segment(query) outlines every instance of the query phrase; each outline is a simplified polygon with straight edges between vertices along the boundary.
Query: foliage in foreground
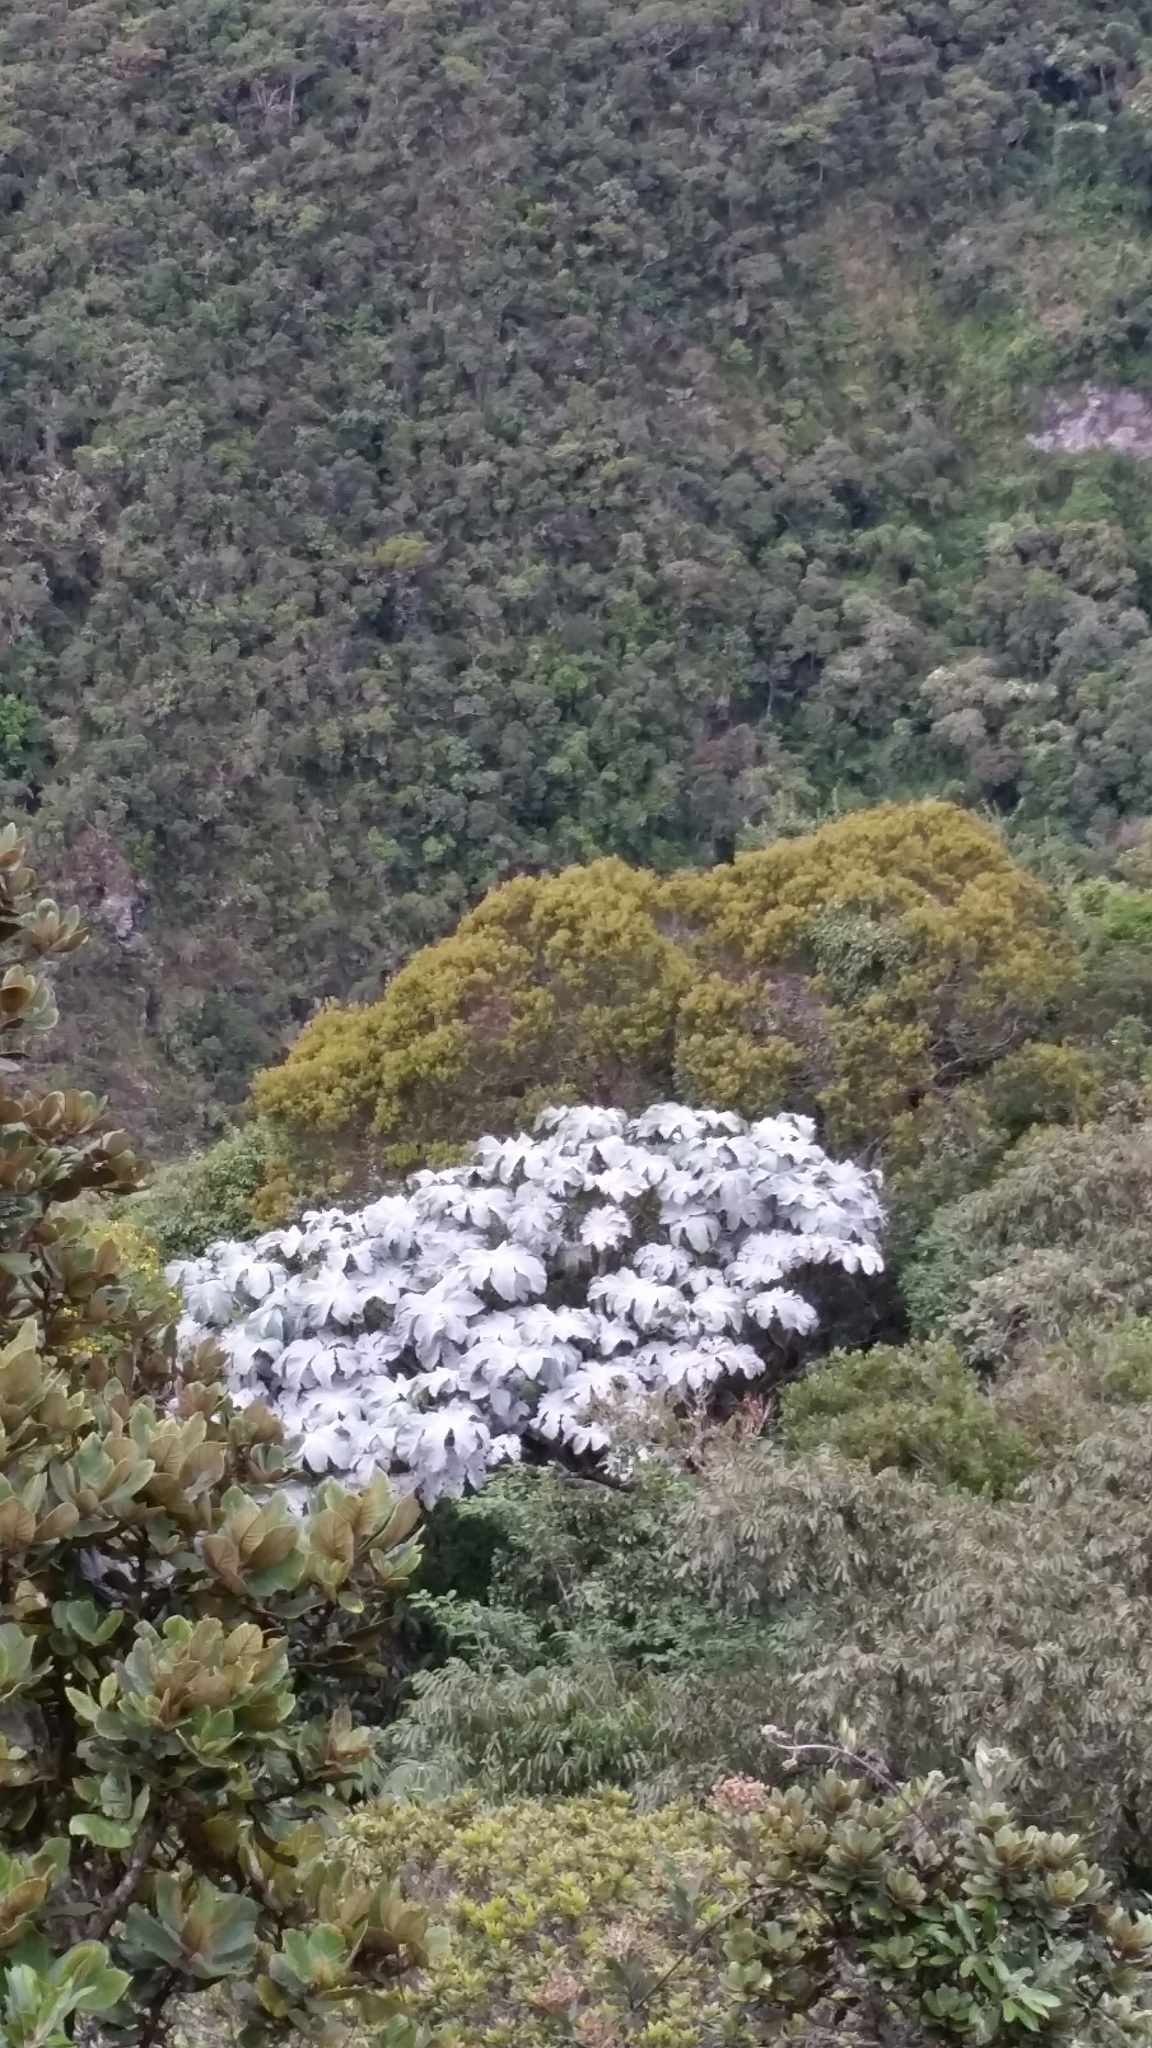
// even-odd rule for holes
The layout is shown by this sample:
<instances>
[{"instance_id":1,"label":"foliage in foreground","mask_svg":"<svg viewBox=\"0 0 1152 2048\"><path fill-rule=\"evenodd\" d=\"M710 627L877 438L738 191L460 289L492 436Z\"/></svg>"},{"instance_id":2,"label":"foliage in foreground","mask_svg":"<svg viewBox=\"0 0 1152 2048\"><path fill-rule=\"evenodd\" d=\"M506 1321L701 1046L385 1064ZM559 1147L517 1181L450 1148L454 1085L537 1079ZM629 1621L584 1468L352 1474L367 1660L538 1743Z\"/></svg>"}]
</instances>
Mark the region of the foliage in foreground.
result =
<instances>
[{"instance_id":1,"label":"foliage in foreground","mask_svg":"<svg viewBox=\"0 0 1152 2048\"><path fill-rule=\"evenodd\" d=\"M540 2048L573 2040L588 2048L720 2048L720 2044L794 2040L812 2048L834 2036L855 2048L910 2048L933 2039L1006 2044L1047 2037L1097 2048L1152 2039L1152 1919L1130 1911L1076 1836L1023 1826L1008 1801L1004 1760L983 1751L966 1790L937 1777L899 1786L831 1772L784 1790L744 1776L719 1783L707 1808L680 1803L641 1813L625 1795L602 1791L559 1802L517 1801L491 1810L470 1794L439 1805L390 1804L367 1809L349 1825L353 1864L369 1872L402 1864L405 1883L435 1906L454 1933L451 1947L423 1978L416 1996L421 2014L467 2048Z\"/></svg>"},{"instance_id":2,"label":"foliage in foreground","mask_svg":"<svg viewBox=\"0 0 1152 2048\"><path fill-rule=\"evenodd\" d=\"M329 2041L348 2011L382 2025L393 2043L410 2039L393 1981L426 1955L424 1913L405 1905L392 1882L351 1884L333 1836L348 1797L372 1782L377 1738L343 1711L309 1722L297 1708L296 1681L360 1668L386 1645L395 1598L415 1564L412 1503L394 1504L383 1481L358 1495L328 1486L300 1520L274 1488L287 1477L280 1426L262 1405L236 1412L210 1346L176 1366L172 1331L124 1285L117 1246L63 1208L85 1193L132 1190L140 1164L90 1095L17 1091L19 1060L54 1020L54 1000L39 963L82 942L78 921L37 896L12 830L0 838L0 947L4 953L0 1187L0 2033L7 2048L55 2048L92 2016L129 2039L153 2040L170 2000L227 1979L240 1986L250 2041L287 2031Z\"/></svg>"},{"instance_id":3,"label":"foliage in foreground","mask_svg":"<svg viewBox=\"0 0 1152 2048\"><path fill-rule=\"evenodd\" d=\"M468 1530L442 1534L433 1515L434 1597L422 1604L439 1630L440 1667L422 1673L387 1743L400 1775L430 1785L480 1784L489 1796L581 1790L602 1779L655 1799L702 1787L726 1770L758 1770L764 1721L818 1733L846 1715L900 1773L956 1768L982 1736L1006 1740L1021 1760L1023 1796L1050 1825L1083 1824L1104 1853L1147 1876L1152 1825L1152 1617L1145 1564L1152 1442L1152 1325L1132 1317L1107 1329L1077 1327L1057 1346L1030 1352L999 1380L977 1382L945 1344L837 1355L782 1392L776 1414L756 1402L721 1431L675 1433L633 1490L590 1488L544 1471L499 1477L463 1511Z\"/></svg>"},{"instance_id":4,"label":"foliage in foreground","mask_svg":"<svg viewBox=\"0 0 1152 2048\"><path fill-rule=\"evenodd\" d=\"M250 1244L225 1242L171 1272L186 1292L185 1341L220 1338L238 1399L268 1398L302 1445L305 1465L365 1479L376 1467L402 1472L427 1500L482 1483L490 1469L525 1453L597 1457L613 1440L596 1409L667 1393L687 1401L782 1370L821 1322L817 1303L837 1278L848 1287L882 1271L878 1177L821 1150L809 1119L782 1116L748 1125L740 1116L663 1103L632 1119L619 1109L584 1107L542 1112L534 1133L480 1140L463 1166L413 1174L405 1188L357 1212L317 1211Z\"/></svg>"}]
</instances>

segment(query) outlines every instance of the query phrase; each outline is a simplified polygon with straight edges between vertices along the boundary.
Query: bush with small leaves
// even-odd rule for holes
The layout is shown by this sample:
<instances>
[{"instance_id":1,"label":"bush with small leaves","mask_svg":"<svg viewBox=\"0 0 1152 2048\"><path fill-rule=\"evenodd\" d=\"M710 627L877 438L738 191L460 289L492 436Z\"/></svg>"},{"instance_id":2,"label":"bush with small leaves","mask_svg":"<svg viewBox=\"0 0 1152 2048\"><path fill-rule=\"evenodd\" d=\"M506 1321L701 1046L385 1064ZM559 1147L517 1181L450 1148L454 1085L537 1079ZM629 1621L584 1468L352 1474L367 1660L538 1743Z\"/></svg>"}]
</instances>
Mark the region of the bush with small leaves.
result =
<instances>
[{"instance_id":1,"label":"bush with small leaves","mask_svg":"<svg viewBox=\"0 0 1152 2048\"><path fill-rule=\"evenodd\" d=\"M292 2031L319 2043L336 2039L348 2014L377 2026L394 2048L414 2039L395 1981L426 1955L425 1914L403 1902L393 1883L353 1883L335 1834L349 1797L373 1784L379 1738L344 1711L310 1721L297 1709L296 1681L325 1671L352 1675L387 1658L392 1608L415 1563L413 1502L395 1503L382 1479L355 1494L332 1482L314 1493L307 1516L292 1513L282 1486L293 1477L278 1421L260 1404L237 1410L223 1385L221 1356L206 1345L177 1365L170 1304L156 1271L134 1289L113 1235L100 1238L78 1197L132 1190L141 1165L90 1095L19 1090L20 1059L54 1020L54 997L40 962L82 943L78 922L38 897L13 831L0 836L0 947L7 959L0 1008L0 1909L0 2040L14 2048L57 2048L88 2022L140 2044L155 2039L171 1999L223 1984L234 1987L251 2043Z\"/></svg>"},{"instance_id":2,"label":"bush with small leaves","mask_svg":"<svg viewBox=\"0 0 1152 2048\"><path fill-rule=\"evenodd\" d=\"M450 2048L545 2048L572 2041L590 2048L722 2048L723 2043L846 2043L848 2048L912 2048L947 2040L1004 2047L1044 2038L1090 2048L1136 2048L1152 2039L1152 1918L1131 1909L1076 1836L1023 1825L1011 1805L1008 1761L982 1746L966 1786L941 1777L897 1784L875 1766L810 1771L786 1788L749 1775L725 1777L703 1806L681 1802L645 1813L622 1794L602 1791L558 1802L517 1801L492 1811L470 1793L441 1804L367 1808L349 1827L351 1863L370 1874L401 1861L406 1884L435 1904L454 1931L452 1946L421 1981L416 2002Z\"/></svg>"},{"instance_id":3,"label":"bush with small leaves","mask_svg":"<svg viewBox=\"0 0 1152 2048\"><path fill-rule=\"evenodd\" d=\"M268 1134L257 1122L228 1133L202 1155L161 1168L147 1188L124 1203L125 1215L154 1243L163 1261L200 1255L215 1239L255 1235L265 1219L254 1206L274 1167Z\"/></svg>"},{"instance_id":4,"label":"bush with small leaves","mask_svg":"<svg viewBox=\"0 0 1152 2048\"><path fill-rule=\"evenodd\" d=\"M740 2004L725 1990L725 1965L715 1943L693 1947L693 1909L703 1924L738 1905L742 1883L721 1816L682 1802L640 1812L626 1794L600 1788L562 1800L517 1799L489 1808L473 1790L439 1803L388 1802L363 1809L347 1826L350 1865L367 1879L399 1867L406 1890L423 1899L450 1931L451 1941L415 1990L416 2006L428 2026L442 2030L443 2048L553 2048L564 2042L599 2048L627 2039L651 2048L692 2048L723 2039L722 2025L742 2018ZM622 1988L631 1981L649 1990L641 2030L630 2036L617 2033Z\"/></svg>"},{"instance_id":5,"label":"bush with small leaves","mask_svg":"<svg viewBox=\"0 0 1152 2048\"><path fill-rule=\"evenodd\" d=\"M994 1370L1029 1343L1056 1341L1079 1319L1108 1320L1152 1308L1152 1122L1116 1123L1036 1132L1014 1148L991 1183L940 1209L922 1234L900 1279L914 1325L919 1331L948 1330L971 1362Z\"/></svg>"},{"instance_id":6,"label":"bush with small leaves","mask_svg":"<svg viewBox=\"0 0 1152 2048\"><path fill-rule=\"evenodd\" d=\"M981 1737L993 1734L1020 1758L1023 1794L1038 1819L1090 1828L1101 1853L1147 1871L1152 1828L1152 1611L1146 1556L1152 1465L1152 1404L1129 1397L1147 1363L1099 1356L1080 1381L1058 1356L989 1389L989 1399L1035 1446L1036 1469L999 1500L943 1487L895 1469L876 1470L825 1445L792 1459L771 1441L717 1442L680 1516L674 1543L686 1581L720 1616L777 1627L772 1652L737 1675L738 1727L755 1719L820 1730L844 1716L903 1773L955 1768ZM720 1722L712 1679L700 1675L681 1747L687 1757L696 1743L695 1716Z\"/></svg>"}]
</instances>

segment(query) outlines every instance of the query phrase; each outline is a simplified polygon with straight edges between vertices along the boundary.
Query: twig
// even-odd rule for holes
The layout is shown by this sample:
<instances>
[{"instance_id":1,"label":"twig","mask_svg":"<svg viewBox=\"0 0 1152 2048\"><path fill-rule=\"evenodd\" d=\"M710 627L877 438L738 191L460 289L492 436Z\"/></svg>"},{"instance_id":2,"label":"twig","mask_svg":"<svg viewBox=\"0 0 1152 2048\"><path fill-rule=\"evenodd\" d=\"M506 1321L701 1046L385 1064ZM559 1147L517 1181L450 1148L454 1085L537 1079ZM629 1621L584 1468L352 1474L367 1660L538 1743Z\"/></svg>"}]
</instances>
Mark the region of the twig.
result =
<instances>
[{"instance_id":1,"label":"twig","mask_svg":"<svg viewBox=\"0 0 1152 2048\"><path fill-rule=\"evenodd\" d=\"M171 1968L166 1974L159 1988L147 2006L145 2022L138 2039L138 2048L151 2048L158 2038L164 2010L177 1982L177 1972Z\"/></svg>"},{"instance_id":2,"label":"twig","mask_svg":"<svg viewBox=\"0 0 1152 2048\"><path fill-rule=\"evenodd\" d=\"M629 1998L629 2005L634 2012L643 2012L657 1993L675 1976L690 1963L697 1952L718 1930L726 1926L736 1917L750 1910L762 1893L767 1896L764 1886L754 1883L744 1890L728 1908L699 1928L690 1940L684 1953L654 1979L638 1999Z\"/></svg>"},{"instance_id":3,"label":"twig","mask_svg":"<svg viewBox=\"0 0 1152 2048\"><path fill-rule=\"evenodd\" d=\"M766 1741L784 1754L784 1767L790 1770L798 1768L801 1760L808 1757L819 1757L826 1761L845 1763L880 1785L894 1797L902 1788L876 1756L852 1750L839 1742L798 1742L784 1730L769 1724L761 1727L760 1732Z\"/></svg>"},{"instance_id":4,"label":"twig","mask_svg":"<svg viewBox=\"0 0 1152 2048\"><path fill-rule=\"evenodd\" d=\"M160 1825L157 1820L146 1820L142 1825L123 1876L107 1900L94 1917L87 1930L87 1939L101 1940L108 1934L123 1910L132 1900L159 1839Z\"/></svg>"},{"instance_id":5,"label":"twig","mask_svg":"<svg viewBox=\"0 0 1152 2048\"><path fill-rule=\"evenodd\" d=\"M896 1780L877 1757L851 1749L838 1742L797 1742L782 1729L767 1723L759 1730L764 1739L783 1754L782 1760L785 1770L798 1770L805 1758L819 1757L833 1764L847 1765L880 1786L894 1800L899 1801L936 1844L940 1844L939 1824L921 1803L917 1804L908 1797L909 1787Z\"/></svg>"}]
</instances>

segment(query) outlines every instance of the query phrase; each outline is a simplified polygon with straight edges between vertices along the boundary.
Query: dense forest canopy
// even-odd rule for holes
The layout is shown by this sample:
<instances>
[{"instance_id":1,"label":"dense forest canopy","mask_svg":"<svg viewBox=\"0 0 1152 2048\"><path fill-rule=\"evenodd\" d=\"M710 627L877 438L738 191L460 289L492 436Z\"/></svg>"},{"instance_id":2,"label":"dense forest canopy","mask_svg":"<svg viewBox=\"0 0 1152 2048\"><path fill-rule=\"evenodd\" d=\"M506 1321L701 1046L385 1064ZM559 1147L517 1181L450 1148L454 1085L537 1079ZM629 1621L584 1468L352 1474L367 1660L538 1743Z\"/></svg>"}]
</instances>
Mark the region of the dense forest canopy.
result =
<instances>
[{"instance_id":1,"label":"dense forest canopy","mask_svg":"<svg viewBox=\"0 0 1152 2048\"><path fill-rule=\"evenodd\" d=\"M1069 456L1031 444L1048 393L1090 379L1137 384L1149 361L1151 107L1143 14L1126 4L766 6L726 0L625 7L594 0L395 6L95 1L6 9L0 27L0 366L0 795L8 812L34 812L40 850L102 935L80 967L64 1050L171 1150L206 1128L326 995L360 998L502 878L611 854L661 871L764 842L858 802L934 791L992 807L1049 861L1106 866L1152 805L1150 526L1140 465L1120 453Z\"/></svg>"},{"instance_id":2,"label":"dense forest canopy","mask_svg":"<svg viewBox=\"0 0 1152 2048\"><path fill-rule=\"evenodd\" d=\"M170 0L8 1L0 24L0 819L0 1322L0 2042L22 2048L229 2039L455 2048L728 2048L735 2042L854 2048L1150 2048L1152 2008L1152 395L1152 12L1088 0L623 0ZM169 1161L145 1189L135 1137Z\"/></svg>"}]
</instances>

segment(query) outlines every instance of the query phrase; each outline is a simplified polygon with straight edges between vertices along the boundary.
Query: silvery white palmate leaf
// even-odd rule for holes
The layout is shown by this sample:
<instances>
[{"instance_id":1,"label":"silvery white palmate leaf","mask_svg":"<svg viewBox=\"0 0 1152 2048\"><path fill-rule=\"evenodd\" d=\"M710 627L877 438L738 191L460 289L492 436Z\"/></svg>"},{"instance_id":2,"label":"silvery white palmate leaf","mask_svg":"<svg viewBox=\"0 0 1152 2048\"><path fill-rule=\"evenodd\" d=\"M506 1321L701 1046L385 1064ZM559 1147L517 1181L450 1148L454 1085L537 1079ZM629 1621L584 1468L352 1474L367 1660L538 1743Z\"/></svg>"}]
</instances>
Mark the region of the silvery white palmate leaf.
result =
<instances>
[{"instance_id":1,"label":"silvery white palmate leaf","mask_svg":"<svg viewBox=\"0 0 1152 2048\"><path fill-rule=\"evenodd\" d=\"M628 1268L614 1274L596 1278L589 1284L588 1295L590 1303L635 1324L641 1330L684 1323L687 1313L687 1305L683 1295L677 1288L646 1279Z\"/></svg>"},{"instance_id":2,"label":"silvery white palmate leaf","mask_svg":"<svg viewBox=\"0 0 1152 2048\"><path fill-rule=\"evenodd\" d=\"M611 1202L597 1205L587 1213L580 1224L579 1235L581 1243L596 1251L612 1251L628 1241L633 1235L632 1223L625 1211Z\"/></svg>"},{"instance_id":3,"label":"silvery white palmate leaf","mask_svg":"<svg viewBox=\"0 0 1152 2048\"><path fill-rule=\"evenodd\" d=\"M882 1210L877 1176L822 1152L808 1118L781 1116L749 1123L734 1114L662 1103L636 1117L598 1106L548 1109L531 1133L481 1139L464 1165L412 1175L405 1187L356 1211L318 1210L251 1243L225 1241L169 1272L184 1294L183 1339L191 1344L213 1334L226 1350L236 1400L268 1399L299 1443L306 1472L336 1471L360 1484L381 1466L428 1499L480 1485L492 1468L520 1455L522 1441L588 1455L610 1449L612 1409L664 1392L682 1400L699 1398L723 1380L753 1380L818 1321L804 1281L825 1266L868 1275L881 1269Z\"/></svg>"},{"instance_id":4,"label":"silvery white palmate leaf","mask_svg":"<svg viewBox=\"0 0 1152 2048\"><path fill-rule=\"evenodd\" d=\"M543 1262L537 1255L522 1245L506 1242L489 1247L479 1247L462 1254L458 1261L458 1271L467 1286L478 1290L489 1289L506 1302L527 1301L542 1295L547 1287L547 1272Z\"/></svg>"}]
</instances>

